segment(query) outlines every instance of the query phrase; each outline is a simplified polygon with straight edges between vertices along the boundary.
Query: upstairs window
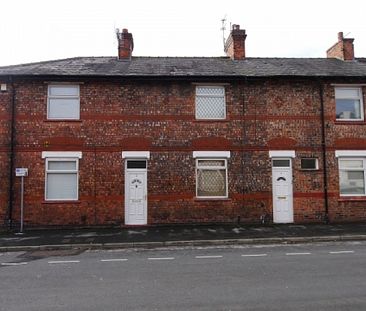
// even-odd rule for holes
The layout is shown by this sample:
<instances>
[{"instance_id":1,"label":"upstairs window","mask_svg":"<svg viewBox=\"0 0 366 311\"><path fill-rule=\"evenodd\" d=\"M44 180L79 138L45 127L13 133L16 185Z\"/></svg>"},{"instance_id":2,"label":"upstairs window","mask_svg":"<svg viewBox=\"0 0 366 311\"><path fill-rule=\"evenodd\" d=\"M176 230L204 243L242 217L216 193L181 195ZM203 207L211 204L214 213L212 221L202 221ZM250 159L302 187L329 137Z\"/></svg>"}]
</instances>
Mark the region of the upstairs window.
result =
<instances>
[{"instance_id":1,"label":"upstairs window","mask_svg":"<svg viewBox=\"0 0 366 311\"><path fill-rule=\"evenodd\" d=\"M48 85L48 96L47 119L76 120L80 119L80 106L79 85Z\"/></svg>"},{"instance_id":2,"label":"upstairs window","mask_svg":"<svg viewBox=\"0 0 366 311\"><path fill-rule=\"evenodd\" d=\"M225 119L226 117L225 90L226 89L222 86L196 86L196 119Z\"/></svg>"},{"instance_id":3,"label":"upstairs window","mask_svg":"<svg viewBox=\"0 0 366 311\"><path fill-rule=\"evenodd\" d=\"M362 95L361 88L355 87L354 88L350 87L337 87L335 89L336 111L336 119L339 120L352 121L363 120L364 118Z\"/></svg>"}]
</instances>

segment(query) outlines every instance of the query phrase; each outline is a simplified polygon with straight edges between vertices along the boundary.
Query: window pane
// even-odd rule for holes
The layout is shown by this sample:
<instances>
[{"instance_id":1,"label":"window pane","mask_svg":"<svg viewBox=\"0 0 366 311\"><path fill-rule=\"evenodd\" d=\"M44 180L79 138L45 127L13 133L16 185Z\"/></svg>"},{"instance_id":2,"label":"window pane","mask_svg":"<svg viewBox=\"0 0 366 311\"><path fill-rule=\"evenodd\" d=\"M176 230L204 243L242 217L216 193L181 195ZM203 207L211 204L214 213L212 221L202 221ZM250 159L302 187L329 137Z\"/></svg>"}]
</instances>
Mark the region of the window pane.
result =
<instances>
[{"instance_id":1,"label":"window pane","mask_svg":"<svg viewBox=\"0 0 366 311\"><path fill-rule=\"evenodd\" d=\"M340 193L343 194L355 194L353 195L365 194L364 177L364 172L362 171L340 171Z\"/></svg>"},{"instance_id":2,"label":"window pane","mask_svg":"<svg viewBox=\"0 0 366 311\"><path fill-rule=\"evenodd\" d=\"M363 160L339 160L340 167L343 168L363 168Z\"/></svg>"},{"instance_id":3,"label":"window pane","mask_svg":"<svg viewBox=\"0 0 366 311\"><path fill-rule=\"evenodd\" d=\"M146 161L128 160L127 163L127 169L146 169Z\"/></svg>"},{"instance_id":4,"label":"window pane","mask_svg":"<svg viewBox=\"0 0 366 311\"><path fill-rule=\"evenodd\" d=\"M46 199L51 200L63 200L67 199L71 200L72 199L77 200L77 174L57 174L47 173L47 188Z\"/></svg>"},{"instance_id":5,"label":"window pane","mask_svg":"<svg viewBox=\"0 0 366 311\"><path fill-rule=\"evenodd\" d=\"M76 161L48 161L48 170L76 170Z\"/></svg>"},{"instance_id":6,"label":"window pane","mask_svg":"<svg viewBox=\"0 0 366 311\"><path fill-rule=\"evenodd\" d=\"M210 119L225 118L225 102L223 97L197 97L196 100L196 117L199 118L206 119Z\"/></svg>"},{"instance_id":7,"label":"window pane","mask_svg":"<svg viewBox=\"0 0 366 311\"><path fill-rule=\"evenodd\" d=\"M356 99L337 99L336 102L336 118L339 119L361 119L361 117L360 100Z\"/></svg>"},{"instance_id":8,"label":"window pane","mask_svg":"<svg viewBox=\"0 0 366 311\"><path fill-rule=\"evenodd\" d=\"M213 96L217 95L220 96L224 96L225 92L225 91L224 87L206 87L202 86L200 87L196 87L196 94L199 95L209 95Z\"/></svg>"},{"instance_id":9,"label":"window pane","mask_svg":"<svg viewBox=\"0 0 366 311\"><path fill-rule=\"evenodd\" d=\"M313 170L317 169L317 159L313 158L302 158L301 161L301 169L304 169Z\"/></svg>"},{"instance_id":10,"label":"window pane","mask_svg":"<svg viewBox=\"0 0 366 311\"><path fill-rule=\"evenodd\" d=\"M283 160L281 159L277 159L279 160L273 160L273 167L290 167L290 160L283 159Z\"/></svg>"},{"instance_id":11,"label":"window pane","mask_svg":"<svg viewBox=\"0 0 366 311\"><path fill-rule=\"evenodd\" d=\"M226 170L205 170L201 169L197 171L197 183L198 181L197 190L197 194L199 197L204 196L213 197L217 196L218 197L223 197L227 196L226 191Z\"/></svg>"},{"instance_id":12,"label":"window pane","mask_svg":"<svg viewBox=\"0 0 366 311\"><path fill-rule=\"evenodd\" d=\"M49 86L49 94L52 96L78 96L79 94L79 87L77 86L63 86L59 85L61 86Z\"/></svg>"},{"instance_id":13,"label":"window pane","mask_svg":"<svg viewBox=\"0 0 366 311\"><path fill-rule=\"evenodd\" d=\"M356 98L360 96L360 93L358 88L336 88L335 91L335 97L338 98Z\"/></svg>"},{"instance_id":14,"label":"window pane","mask_svg":"<svg viewBox=\"0 0 366 311\"><path fill-rule=\"evenodd\" d=\"M221 119L225 118L226 111L225 104L225 88L221 86L216 87L214 86L196 86L196 118L201 119Z\"/></svg>"},{"instance_id":15,"label":"window pane","mask_svg":"<svg viewBox=\"0 0 366 311\"><path fill-rule=\"evenodd\" d=\"M198 166L201 167L214 166L218 166L225 167L225 161L223 160L199 160L198 162Z\"/></svg>"},{"instance_id":16,"label":"window pane","mask_svg":"<svg viewBox=\"0 0 366 311\"><path fill-rule=\"evenodd\" d=\"M61 118L70 119L79 119L79 100L74 98L66 99L67 98L62 99L58 98L59 99L51 99L53 98L49 99L48 116L50 118L54 118L63 119Z\"/></svg>"}]
</instances>

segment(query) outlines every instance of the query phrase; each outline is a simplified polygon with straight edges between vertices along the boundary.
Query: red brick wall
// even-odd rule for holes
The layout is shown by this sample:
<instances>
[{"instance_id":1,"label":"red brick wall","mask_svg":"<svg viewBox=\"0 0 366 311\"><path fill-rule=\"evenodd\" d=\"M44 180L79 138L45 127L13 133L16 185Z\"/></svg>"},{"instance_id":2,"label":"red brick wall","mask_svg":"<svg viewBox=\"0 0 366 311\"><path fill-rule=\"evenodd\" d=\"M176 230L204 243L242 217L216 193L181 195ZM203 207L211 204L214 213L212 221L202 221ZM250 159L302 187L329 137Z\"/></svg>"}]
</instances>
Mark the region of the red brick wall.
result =
<instances>
[{"instance_id":1,"label":"red brick wall","mask_svg":"<svg viewBox=\"0 0 366 311\"><path fill-rule=\"evenodd\" d=\"M16 138L15 167L29 167L29 176L25 180L25 221L28 226L67 225L101 225L124 224L124 162L120 152L131 150L149 150L152 158L148 161L148 223L227 222L259 222L263 215L272 216L271 162L268 155L268 150L296 150L296 157L293 162L294 208L295 222L320 222L324 211L323 176L319 87L314 81L282 79L242 83L232 82L226 86L227 121L195 121L195 86L190 83L111 83L85 82L80 85L81 105L81 121L46 121L47 83L17 83ZM365 124L344 124L335 121L334 87L328 82L324 87L324 91L329 177L330 217L332 221L351 221L366 220L365 202L339 200L338 169L334 153L335 148L351 149L352 138L366 142ZM41 158L41 151L67 151L83 151L79 164L79 201L75 203L50 203L44 201L45 160ZM200 150L231 150L231 157L228 161L229 200L196 200L195 195L195 162L191 152ZM9 93L0 95L1 130L0 134L1 146L0 217L4 218L7 206L9 121ZM319 160L320 169L316 171L301 171L300 166L300 156L316 156ZM15 179L14 220L19 221L19 179ZM366 145L359 144L359 149L366 149Z\"/></svg>"},{"instance_id":2,"label":"red brick wall","mask_svg":"<svg viewBox=\"0 0 366 311\"><path fill-rule=\"evenodd\" d=\"M3 225L6 218L6 213L8 206L9 184L9 161L10 132L10 120L11 110L10 112L11 94L12 90L10 85L7 84L7 92L0 92L0 168L1 166L0 173L0 227Z\"/></svg>"}]
</instances>

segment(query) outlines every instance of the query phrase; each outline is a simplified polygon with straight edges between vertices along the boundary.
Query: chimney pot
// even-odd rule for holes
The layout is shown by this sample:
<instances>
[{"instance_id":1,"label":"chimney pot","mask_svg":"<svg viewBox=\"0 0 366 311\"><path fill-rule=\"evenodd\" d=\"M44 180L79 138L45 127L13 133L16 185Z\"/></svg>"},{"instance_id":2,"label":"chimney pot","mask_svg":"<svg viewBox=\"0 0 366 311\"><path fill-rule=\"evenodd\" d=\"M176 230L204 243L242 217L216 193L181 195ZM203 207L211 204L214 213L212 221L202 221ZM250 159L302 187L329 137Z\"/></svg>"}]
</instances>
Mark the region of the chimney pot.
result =
<instances>
[{"instance_id":1,"label":"chimney pot","mask_svg":"<svg viewBox=\"0 0 366 311\"><path fill-rule=\"evenodd\" d=\"M338 35L338 42L339 42L343 41L344 37L343 36L343 32L339 32Z\"/></svg>"}]
</instances>

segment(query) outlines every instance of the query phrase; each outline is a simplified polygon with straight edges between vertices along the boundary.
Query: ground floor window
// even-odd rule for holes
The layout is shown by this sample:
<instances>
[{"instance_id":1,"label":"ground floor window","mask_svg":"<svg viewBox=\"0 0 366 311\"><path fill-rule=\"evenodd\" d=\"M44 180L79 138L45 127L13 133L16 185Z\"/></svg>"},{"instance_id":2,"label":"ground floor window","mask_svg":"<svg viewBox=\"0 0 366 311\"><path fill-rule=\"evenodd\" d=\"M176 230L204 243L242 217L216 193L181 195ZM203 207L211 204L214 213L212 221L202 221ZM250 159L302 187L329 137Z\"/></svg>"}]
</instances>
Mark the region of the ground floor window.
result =
<instances>
[{"instance_id":1,"label":"ground floor window","mask_svg":"<svg viewBox=\"0 0 366 311\"><path fill-rule=\"evenodd\" d=\"M228 198L227 175L227 159L196 159L196 196L199 198Z\"/></svg>"},{"instance_id":2,"label":"ground floor window","mask_svg":"<svg viewBox=\"0 0 366 311\"><path fill-rule=\"evenodd\" d=\"M345 196L349 195L358 196L362 196L366 195L365 186L366 158L339 158L339 174L340 194Z\"/></svg>"},{"instance_id":3,"label":"ground floor window","mask_svg":"<svg viewBox=\"0 0 366 311\"><path fill-rule=\"evenodd\" d=\"M78 166L79 162L77 158L46 158L45 195L45 200L78 200Z\"/></svg>"}]
</instances>

